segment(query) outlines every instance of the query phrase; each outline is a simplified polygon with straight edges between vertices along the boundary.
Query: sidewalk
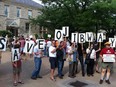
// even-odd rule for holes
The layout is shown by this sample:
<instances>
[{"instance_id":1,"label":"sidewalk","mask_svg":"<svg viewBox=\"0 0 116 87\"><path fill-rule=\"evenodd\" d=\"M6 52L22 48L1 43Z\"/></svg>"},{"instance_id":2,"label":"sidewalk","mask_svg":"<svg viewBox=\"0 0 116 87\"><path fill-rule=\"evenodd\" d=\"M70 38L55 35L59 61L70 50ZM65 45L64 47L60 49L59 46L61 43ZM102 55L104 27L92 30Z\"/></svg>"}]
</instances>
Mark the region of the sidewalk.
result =
<instances>
[{"instance_id":1,"label":"sidewalk","mask_svg":"<svg viewBox=\"0 0 116 87\"><path fill-rule=\"evenodd\" d=\"M43 59L42 63L43 62L41 70L41 74L43 77L42 79L32 80L30 78L32 72L34 67L33 58L30 59L26 61L23 61L23 70L22 75L23 73L22 77L25 84L23 85L19 85L16 87L73 87L75 86L70 86L70 83L78 81L83 82L89 85L83 86L84 87L116 87L116 74L115 76L116 72L116 64L114 67L114 72L112 76L111 77L111 83L113 84L109 85L107 85L104 81L103 85L99 85L100 74L95 74L94 77L86 77L88 76L83 77L82 78L81 73L78 73L76 78L72 79L68 77L68 62L65 62L64 73L65 75L63 80L62 78L62 80L58 78L56 80L58 81L54 82L49 79L50 74L49 76L50 70L49 59L47 58L43 58ZM4 52L2 58L2 64L0 66L0 87L13 87L12 74L12 68L10 56L10 52ZM56 69L56 73L57 75L57 71ZM76 87L78 87L77 85Z\"/></svg>"}]
</instances>

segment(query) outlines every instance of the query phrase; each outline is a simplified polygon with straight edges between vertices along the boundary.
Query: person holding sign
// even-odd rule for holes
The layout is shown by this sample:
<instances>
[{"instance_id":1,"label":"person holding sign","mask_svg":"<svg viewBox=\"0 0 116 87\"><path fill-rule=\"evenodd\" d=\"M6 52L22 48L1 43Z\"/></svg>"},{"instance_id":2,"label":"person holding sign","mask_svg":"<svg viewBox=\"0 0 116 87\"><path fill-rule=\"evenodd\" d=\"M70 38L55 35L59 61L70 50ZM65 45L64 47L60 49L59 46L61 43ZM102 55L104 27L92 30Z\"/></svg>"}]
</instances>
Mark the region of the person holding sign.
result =
<instances>
[{"instance_id":1,"label":"person holding sign","mask_svg":"<svg viewBox=\"0 0 116 87\"><path fill-rule=\"evenodd\" d=\"M12 61L13 71L13 75L14 81L13 85L16 86L17 86L19 82L19 84L24 84L21 80L21 73L22 69L21 71L22 67L21 65L23 64L21 64L20 51L20 43L16 40L14 43L12 50Z\"/></svg>"},{"instance_id":2,"label":"person holding sign","mask_svg":"<svg viewBox=\"0 0 116 87\"><path fill-rule=\"evenodd\" d=\"M91 44L90 47L87 48L86 52L88 56L85 58L89 57L88 60L89 58L89 62L87 64L87 75L90 76L95 76L93 75L94 73L94 61L96 61L96 52L94 48L93 44Z\"/></svg>"},{"instance_id":3,"label":"person holding sign","mask_svg":"<svg viewBox=\"0 0 116 87\"><path fill-rule=\"evenodd\" d=\"M55 69L57 65L57 61L56 57L57 57L56 53L57 49L55 46L56 42L55 44L55 41L52 41L52 44L49 48L49 59L51 67L51 69L50 74L51 74L50 78L52 81L56 81L54 77L55 71Z\"/></svg>"},{"instance_id":4,"label":"person holding sign","mask_svg":"<svg viewBox=\"0 0 116 87\"><path fill-rule=\"evenodd\" d=\"M107 84L111 84L109 80L110 76L110 73L113 67L113 62L115 62L115 52L110 46L111 43L110 42L106 42L105 45L106 47L102 49L101 54L100 52L100 56L102 59L102 67L101 78L99 83L102 84L104 79L105 73L106 75L106 82ZM106 72L107 70L107 74Z\"/></svg>"},{"instance_id":5,"label":"person holding sign","mask_svg":"<svg viewBox=\"0 0 116 87\"><path fill-rule=\"evenodd\" d=\"M32 74L31 79L36 80L38 78L42 78L39 74L41 67L42 61L41 57L42 59L42 51L43 50L39 49L39 47L37 43L36 46L35 46L33 51L34 57L35 68Z\"/></svg>"}]
</instances>

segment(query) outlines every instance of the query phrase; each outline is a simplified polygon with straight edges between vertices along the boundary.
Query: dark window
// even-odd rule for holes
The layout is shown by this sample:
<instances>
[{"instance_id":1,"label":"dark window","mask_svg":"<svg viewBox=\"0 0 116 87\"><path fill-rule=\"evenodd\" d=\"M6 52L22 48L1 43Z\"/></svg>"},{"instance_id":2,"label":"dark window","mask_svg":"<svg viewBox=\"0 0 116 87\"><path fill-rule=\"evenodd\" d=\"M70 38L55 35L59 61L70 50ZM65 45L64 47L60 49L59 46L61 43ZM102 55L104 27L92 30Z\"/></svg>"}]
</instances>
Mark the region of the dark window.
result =
<instances>
[{"instance_id":1,"label":"dark window","mask_svg":"<svg viewBox=\"0 0 116 87\"><path fill-rule=\"evenodd\" d=\"M29 23L26 23L25 25L26 31L29 31Z\"/></svg>"}]
</instances>

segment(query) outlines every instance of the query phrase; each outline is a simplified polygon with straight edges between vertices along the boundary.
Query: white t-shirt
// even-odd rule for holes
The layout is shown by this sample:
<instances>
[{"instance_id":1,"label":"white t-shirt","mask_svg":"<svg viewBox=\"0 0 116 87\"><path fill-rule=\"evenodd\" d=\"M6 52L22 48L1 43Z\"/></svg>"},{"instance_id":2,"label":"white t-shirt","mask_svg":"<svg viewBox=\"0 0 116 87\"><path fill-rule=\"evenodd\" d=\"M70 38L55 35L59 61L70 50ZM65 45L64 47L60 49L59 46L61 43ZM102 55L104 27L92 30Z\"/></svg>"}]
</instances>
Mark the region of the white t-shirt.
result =
<instances>
[{"instance_id":1,"label":"white t-shirt","mask_svg":"<svg viewBox=\"0 0 116 87\"><path fill-rule=\"evenodd\" d=\"M34 54L34 57L38 57L39 58L43 56L39 54L37 55L35 55L35 53L38 53L42 51L38 48L38 46L37 44L34 48L33 52Z\"/></svg>"},{"instance_id":2,"label":"white t-shirt","mask_svg":"<svg viewBox=\"0 0 116 87\"><path fill-rule=\"evenodd\" d=\"M49 48L49 57L56 57L56 52L52 53L53 50L56 49L55 47L51 46Z\"/></svg>"},{"instance_id":3,"label":"white t-shirt","mask_svg":"<svg viewBox=\"0 0 116 87\"><path fill-rule=\"evenodd\" d=\"M47 43L47 47L50 47L52 43L50 42L52 41L48 41Z\"/></svg>"},{"instance_id":4,"label":"white t-shirt","mask_svg":"<svg viewBox=\"0 0 116 87\"><path fill-rule=\"evenodd\" d=\"M95 49L93 49L90 55L90 59L95 59L96 57L96 53ZM88 49L87 48L86 53L90 53L90 49Z\"/></svg>"}]
</instances>

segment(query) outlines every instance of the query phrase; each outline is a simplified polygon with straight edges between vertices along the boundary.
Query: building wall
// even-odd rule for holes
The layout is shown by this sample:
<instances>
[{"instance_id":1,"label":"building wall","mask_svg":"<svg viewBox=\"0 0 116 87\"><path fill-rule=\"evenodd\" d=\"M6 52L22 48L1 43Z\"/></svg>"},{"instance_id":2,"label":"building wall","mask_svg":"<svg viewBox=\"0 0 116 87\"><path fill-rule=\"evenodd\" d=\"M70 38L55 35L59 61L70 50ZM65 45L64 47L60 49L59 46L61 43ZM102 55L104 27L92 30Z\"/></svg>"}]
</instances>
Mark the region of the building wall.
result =
<instances>
[{"instance_id":1,"label":"building wall","mask_svg":"<svg viewBox=\"0 0 116 87\"><path fill-rule=\"evenodd\" d=\"M28 6L17 3L13 3L9 0L3 0L3 2L0 2L0 31L2 29L6 29L6 20L9 19L14 19L14 20L18 19L19 21L19 33L23 33L22 34L29 32L25 30L25 26L26 28L25 23L29 22L28 14L28 10L32 10L32 16L33 18L37 17L39 13L37 12L39 12L38 9L38 8ZM9 17L5 17L4 15L4 11L5 7L3 6L8 5L9 5ZM19 18L17 18L17 7L21 8L21 17ZM31 33L35 32L36 31L34 27L31 27Z\"/></svg>"}]
</instances>

